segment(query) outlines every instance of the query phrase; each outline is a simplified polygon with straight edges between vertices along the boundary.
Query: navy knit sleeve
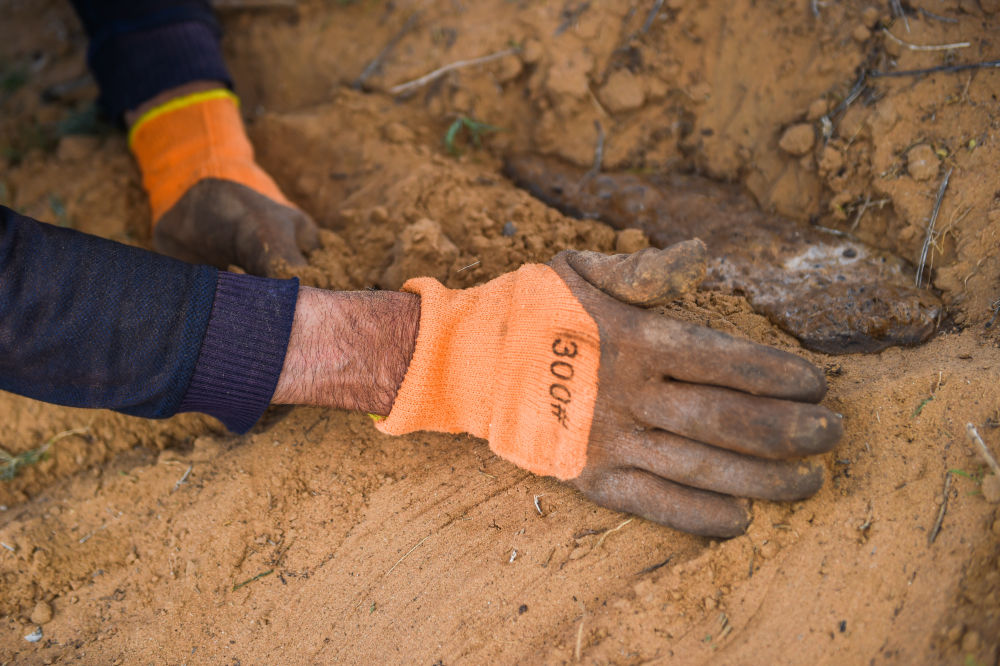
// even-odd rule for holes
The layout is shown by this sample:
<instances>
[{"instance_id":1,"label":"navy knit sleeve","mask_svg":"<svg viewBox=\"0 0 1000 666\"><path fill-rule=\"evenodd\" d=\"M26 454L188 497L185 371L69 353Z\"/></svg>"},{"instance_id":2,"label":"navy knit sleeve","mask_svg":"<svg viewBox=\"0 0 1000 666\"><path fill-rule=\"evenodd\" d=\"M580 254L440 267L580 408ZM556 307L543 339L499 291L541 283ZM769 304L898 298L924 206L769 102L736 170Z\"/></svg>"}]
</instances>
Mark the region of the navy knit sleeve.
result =
<instances>
[{"instance_id":1,"label":"navy knit sleeve","mask_svg":"<svg viewBox=\"0 0 1000 666\"><path fill-rule=\"evenodd\" d=\"M98 83L101 93L101 103L110 116L118 120L126 110L135 108L165 90L198 80L219 81L231 87L231 78L225 66L219 43L220 29L207 0L72 0L89 36L88 63Z\"/></svg>"},{"instance_id":2,"label":"navy knit sleeve","mask_svg":"<svg viewBox=\"0 0 1000 666\"><path fill-rule=\"evenodd\" d=\"M297 280L278 280L222 273L211 267L190 265L164 256L74 231L38 222L0 206L0 389L45 401L79 407L101 407L149 418L168 417L179 411L200 411L217 417L232 430L243 433L255 423L270 401L284 360L298 292Z\"/></svg>"}]
</instances>

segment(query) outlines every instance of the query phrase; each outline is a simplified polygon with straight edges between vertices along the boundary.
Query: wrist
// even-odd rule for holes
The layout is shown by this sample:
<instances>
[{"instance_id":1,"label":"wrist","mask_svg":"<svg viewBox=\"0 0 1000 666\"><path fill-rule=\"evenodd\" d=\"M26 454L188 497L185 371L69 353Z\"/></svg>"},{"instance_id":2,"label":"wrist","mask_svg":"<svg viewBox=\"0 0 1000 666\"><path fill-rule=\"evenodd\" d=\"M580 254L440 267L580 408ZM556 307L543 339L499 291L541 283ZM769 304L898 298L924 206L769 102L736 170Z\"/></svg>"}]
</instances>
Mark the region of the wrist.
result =
<instances>
[{"instance_id":1,"label":"wrist","mask_svg":"<svg viewBox=\"0 0 1000 666\"><path fill-rule=\"evenodd\" d=\"M380 291L338 292L302 287L299 291L291 334L283 366L272 401L277 404L311 404L384 415L389 413L412 357L420 318L420 297L413 294Z\"/></svg>"},{"instance_id":2,"label":"wrist","mask_svg":"<svg viewBox=\"0 0 1000 666\"><path fill-rule=\"evenodd\" d=\"M225 83L218 81L200 80L183 84L163 91L132 109L127 110L124 115L126 127L130 130L137 121L147 112L174 99L195 93L208 91L227 87Z\"/></svg>"}]
</instances>

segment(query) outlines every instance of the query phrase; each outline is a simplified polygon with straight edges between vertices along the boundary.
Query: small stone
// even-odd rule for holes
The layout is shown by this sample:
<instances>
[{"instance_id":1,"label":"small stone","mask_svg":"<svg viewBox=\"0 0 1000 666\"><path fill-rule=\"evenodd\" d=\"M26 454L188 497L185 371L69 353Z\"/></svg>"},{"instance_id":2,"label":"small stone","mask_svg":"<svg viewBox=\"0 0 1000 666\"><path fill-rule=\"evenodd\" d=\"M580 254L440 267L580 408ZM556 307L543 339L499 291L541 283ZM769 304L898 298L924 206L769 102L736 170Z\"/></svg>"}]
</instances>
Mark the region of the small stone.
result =
<instances>
[{"instance_id":1,"label":"small stone","mask_svg":"<svg viewBox=\"0 0 1000 666\"><path fill-rule=\"evenodd\" d=\"M397 122L393 122L385 126L382 133L387 140L394 143L407 143L414 139L414 132L403 124Z\"/></svg>"},{"instance_id":2,"label":"small stone","mask_svg":"<svg viewBox=\"0 0 1000 666\"><path fill-rule=\"evenodd\" d=\"M983 479L981 486L984 499L991 504L996 504L1000 503L1000 477L994 474L990 474Z\"/></svg>"},{"instance_id":3,"label":"small stone","mask_svg":"<svg viewBox=\"0 0 1000 666\"><path fill-rule=\"evenodd\" d=\"M389 217L388 211L385 206L378 205L378 206L373 207L369 213L369 218L372 223L380 224L388 221Z\"/></svg>"},{"instance_id":4,"label":"small stone","mask_svg":"<svg viewBox=\"0 0 1000 666\"><path fill-rule=\"evenodd\" d=\"M893 40L887 39L883 40L884 48L887 54L894 58L896 58L900 56L902 52L902 46L897 42Z\"/></svg>"},{"instance_id":5,"label":"small stone","mask_svg":"<svg viewBox=\"0 0 1000 666\"><path fill-rule=\"evenodd\" d=\"M24 636L25 640L31 643L35 643L40 641L43 636L42 627L36 627L34 631Z\"/></svg>"},{"instance_id":6,"label":"small stone","mask_svg":"<svg viewBox=\"0 0 1000 666\"><path fill-rule=\"evenodd\" d=\"M796 156L801 156L806 154L813 146L815 139L815 134L812 125L808 123L802 123L789 127L783 134L779 142L779 147L787 153Z\"/></svg>"},{"instance_id":7,"label":"small stone","mask_svg":"<svg viewBox=\"0 0 1000 666\"><path fill-rule=\"evenodd\" d=\"M828 112L829 108L828 102L824 99L817 99L810 104L807 111L807 120L814 121L824 116Z\"/></svg>"},{"instance_id":8,"label":"small stone","mask_svg":"<svg viewBox=\"0 0 1000 666\"><path fill-rule=\"evenodd\" d=\"M517 227L513 221L507 221L504 225L502 229L502 235L506 237L511 237L517 234Z\"/></svg>"},{"instance_id":9,"label":"small stone","mask_svg":"<svg viewBox=\"0 0 1000 666\"><path fill-rule=\"evenodd\" d=\"M965 634L962 639L961 646L963 651L967 653L973 653L977 652L980 646L980 637L977 631L970 629Z\"/></svg>"},{"instance_id":10,"label":"small stone","mask_svg":"<svg viewBox=\"0 0 1000 666\"><path fill-rule=\"evenodd\" d=\"M705 597L704 602L704 606L706 611L711 611L715 609L717 605L716 600L712 597Z\"/></svg>"},{"instance_id":11,"label":"small stone","mask_svg":"<svg viewBox=\"0 0 1000 666\"><path fill-rule=\"evenodd\" d=\"M957 644L961 638L965 627L961 624L956 624L951 627L947 632L945 637L948 642L952 644Z\"/></svg>"},{"instance_id":12,"label":"small stone","mask_svg":"<svg viewBox=\"0 0 1000 666\"><path fill-rule=\"evenodd\" d=\"M641 229L633 228L628 228L617 233L615 241L615 251L620 254L630 254L641 250L651 246L645 234Z\"/></svg>"},{"instance_id":13,"label":"small stone","mask_svg":"<svg viewBox=\"0 0 1000 666\"><path fill-rule=\"evenodd\" d=\"M864 25L858 25L852 33L852 37L855 41L859 43L863 43L870 39L871 35L871 31Z\"/></svg>"},{"instance_id":14,"label":"small stone","mask_svg":"<svg viewBox=\"0 0 1000 666\"><path fill-rule=\"evenodd\" d=\"M907 154L907 169L910 176L919 181L929 180L937 175L939 170L939 158L930 145L924 144L920 144L910 149Z\"/></svg>"},{"instance_id":15,"label":"small stone","mask_svg":"<svg viewBox=\"0 0 1000 666\"><path fill-rule=\"evenodd\" d=\"M645 93L640 79L625 68L612 73L600 91L599 95L602 102L612 113L624 112L640 108L645 103Z\"/></svg>"},{"instance_id":16,"label":"small stone","mask_svg":"<svg viewBox=\"0 0 1000 666\"><path fill-rule=\"evenodd\" d=\"M768 541L760 546L758 550L759 554L765 559L772 559L778 552L778 547L776 543L772 541Z\"/></svg>"},{"instance_id":17,"label":"small stone","mask_svg":"<svg viewBox=\"0 0 1000 666\"><path fill-rule=\"evenodd\" d=\"M528 39L525 42L520 54L522 61L527 64L532 64L536 63L542 58L543 50L541 42L536 39Z\"/></svg>"},{"instance_id":18,"label":"small stone","mask_svg":"<svg viewBox=\"0 0 1000 666\"><path fill-rule=\"evenodd\" d=\"M870 6L863 10L861 16L863 25L869 29L873 29L878 22L880 17L880 11L876 7Z\"/></svg>"},{"instance_id":19,"label":"small stone","mask_svg":"<svg viewBox=\"0 0 1000 666\"><path fill-rule=\"evenodd\" d=\"M30 616L31 622L38 625L42 625L47 623L53 618L53 611L51 605L45 601L39 601L34 608Z\"/></svg>"}]
</instances>

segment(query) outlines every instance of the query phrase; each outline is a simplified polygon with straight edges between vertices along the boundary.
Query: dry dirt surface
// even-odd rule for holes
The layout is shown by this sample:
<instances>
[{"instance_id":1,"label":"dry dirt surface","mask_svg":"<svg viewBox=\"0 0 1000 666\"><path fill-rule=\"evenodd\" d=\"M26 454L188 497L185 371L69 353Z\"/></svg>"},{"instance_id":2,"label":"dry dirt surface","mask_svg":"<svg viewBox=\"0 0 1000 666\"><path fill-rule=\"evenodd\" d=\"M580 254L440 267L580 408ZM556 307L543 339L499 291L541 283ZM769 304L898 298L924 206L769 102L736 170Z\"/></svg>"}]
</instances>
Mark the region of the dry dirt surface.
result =
<instances>
[{"instance_id":1,"label":"dry dirt surface","mask_svg":"<svg viewBox=\"0 0 1000 666\"><path fill-rule=\"evenodd\" d=\"M452 287L469 287L568 247L630 252L648 243L642 233L566 217L514 186L500 173L504 155L532 151L590 168L600 145L605 172L693 172L741 186L763 210L838 231L918 263L944 174L951 173L927 248L928 274L947 311L937 335L923 346L836 357L808 351L752 309L742 295L702 290L664 312L798 353L826 368L831 390L824 404L845 415L846 439L826 458L827 481L815 499L789 505L757 502L748 534L725 542L697 538L597 507L556 481L530 475L496 458L480 440L431 433L392 438L377 433L366 416L311 408L273 410L248 436L234 437L209 418L188 414L162 422L58 407L0 394L0 447L23 458L48 443L47 455L0 485L0 663L359 663L997 664L1000 647L1000 522L994 477L965 427L972 422L993 455L1000 453L1000 252L1000 68L982 68L895 77L858 77L861 71L895 72L1000 59L1000 7L995 0L833 1L657 1L399 0L232 0L218 3L228 58L260 161L326 231L302 279L329 288L397 287L410 275L433 275ZM148 212L122 133L93 116L96 88L85 72L86 37L65 1L0 0L0 201L39 218L138 245L149 245ZM446 65L504 52L395 93L391 89Z\"/></svg>"}]
</instances>

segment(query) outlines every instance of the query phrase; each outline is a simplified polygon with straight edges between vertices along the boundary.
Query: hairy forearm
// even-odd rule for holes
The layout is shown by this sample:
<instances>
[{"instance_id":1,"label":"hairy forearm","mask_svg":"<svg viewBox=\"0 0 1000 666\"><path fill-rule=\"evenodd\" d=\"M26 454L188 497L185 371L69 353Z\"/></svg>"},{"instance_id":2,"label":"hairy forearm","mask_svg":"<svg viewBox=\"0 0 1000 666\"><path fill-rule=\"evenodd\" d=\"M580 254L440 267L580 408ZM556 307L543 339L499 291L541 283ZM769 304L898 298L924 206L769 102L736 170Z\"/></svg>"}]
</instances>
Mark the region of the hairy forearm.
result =
<instances>
[{"instance_id":1,"label":"hairy forearm","mask_svg":"<svg viewBox=\"0 0 1000 666\"><path fill-rule=\"evenodd\" d=\"M419 323L420 301L418 296L406 293L378 291L338 292L302 287L299 292L292 331L283 368L271 403L321 405L382 415L388 414L411 359Z\"/></svg>"}]
</instances>

